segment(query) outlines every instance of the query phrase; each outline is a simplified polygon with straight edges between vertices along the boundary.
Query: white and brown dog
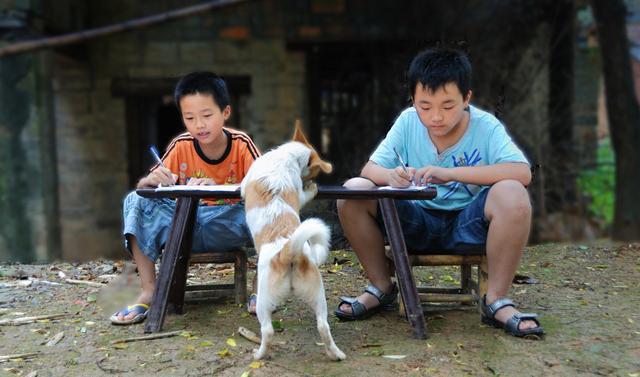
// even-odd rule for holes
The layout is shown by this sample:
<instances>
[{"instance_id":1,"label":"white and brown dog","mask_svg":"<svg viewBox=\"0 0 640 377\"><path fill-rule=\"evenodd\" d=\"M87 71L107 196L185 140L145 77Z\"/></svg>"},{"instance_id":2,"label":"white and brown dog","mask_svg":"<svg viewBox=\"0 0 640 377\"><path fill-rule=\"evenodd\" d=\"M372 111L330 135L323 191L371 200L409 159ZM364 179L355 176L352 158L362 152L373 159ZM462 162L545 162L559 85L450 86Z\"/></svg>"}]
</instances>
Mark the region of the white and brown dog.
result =
<instances>
[{"instance_id":1,"label":"white and brown dog","mask_svg":"<svg viewBox=\"0 0 640 377\"><path fill-rule=\"evenodd\" d=\"M256 311L261 327L261 345L254 355L255 359L265 358L274 333L271 316L277 305L292 293L306 302L315 311L317 326L328 356L334 360L343 360L346 356L334 343L327 320L327 306L321 274L318 266L324 262L328 254L330 241L330 230L324 222L316 218L311 218L300 223L299 210L317 194L317 185L311 181L321 172L329 173L333 170L331 164L322 160L303 135L297 123L292 141L266 153L253 163L241 185L241 194L245 201L246 218L258 256L258 281Z\"/></svg>"}]
</instances>

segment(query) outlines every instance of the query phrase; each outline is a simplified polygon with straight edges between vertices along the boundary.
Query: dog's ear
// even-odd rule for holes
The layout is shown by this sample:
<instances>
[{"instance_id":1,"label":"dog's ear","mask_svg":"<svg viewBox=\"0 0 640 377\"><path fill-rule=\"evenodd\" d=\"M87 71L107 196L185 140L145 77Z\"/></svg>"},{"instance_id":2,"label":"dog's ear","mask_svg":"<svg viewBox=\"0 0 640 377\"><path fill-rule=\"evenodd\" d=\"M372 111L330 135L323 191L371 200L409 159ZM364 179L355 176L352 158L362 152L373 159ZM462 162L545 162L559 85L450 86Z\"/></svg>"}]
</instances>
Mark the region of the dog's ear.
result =
<instances>
[{"instance_id":1,"label":"dog's ear","mask_svg":"<svg viewBox=\"0 0 640 377\"><path fill-rule=\"evenodd\" d=\"M333 169L332 164L318 158L316 161L312 161L311 165L309 166L312 168L315 166L319 167L319 168L323 173L327 174L331 173Z\"/></svg>"},{"instance_id":2,"label":"dog's ear","mask_svg":"<svg viewBox=\"0 0 640 377\"><path fill-rule=\"evenodd\" d=\"M294 135L292 140L303 144L308 147L311 151L311 155L309 157L308 165L310 174L303 178L307 179L314 178L319 174L320 170L321 171L326 174L331 173L333 169L332 164L321 159L319 155L313 146L309 143L302 130L301 123L300 119L296 119Z\"/></svg>"},{"instance_id":3,"label":"dog's ear","mask_svg":"<svg viewBox=\"0 0 640 377\"><path fill-rule=\"evenodd\" d=\"M302 130L301 123L300 119L296 119L295 123L295 127L294 134L292 140L295 141L299 142L305 145L310 146L310 145Z\"/></svg>"},{"instance_id":4,"label":"dog's ear","mask_svg":"<svg viewBox=\"0 0 640 377\"><path fill-rule=\"evenodd\" d=\"M326 174L331 173L333 169L332 164L322 159L316 151L312 150L309 160L309 169L311 172L315 172L315 176L317 176L319 171L321 171Z\"/></svg>"}]
</instances>

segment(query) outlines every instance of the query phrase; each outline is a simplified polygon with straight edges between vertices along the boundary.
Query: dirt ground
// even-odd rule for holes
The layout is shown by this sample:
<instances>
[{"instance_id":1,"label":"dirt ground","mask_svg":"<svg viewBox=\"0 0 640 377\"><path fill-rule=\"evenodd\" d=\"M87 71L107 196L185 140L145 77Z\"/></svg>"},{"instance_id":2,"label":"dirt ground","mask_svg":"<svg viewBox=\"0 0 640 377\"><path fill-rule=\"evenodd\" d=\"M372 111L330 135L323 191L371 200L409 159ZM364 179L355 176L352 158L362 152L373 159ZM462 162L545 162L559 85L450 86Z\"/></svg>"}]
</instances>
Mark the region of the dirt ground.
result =
<instances>
[{"instance_id":1,"label":"dirt ground","mask_svg":"<svg viewBox=\"0 0 640 377\"><path fill-rule=\"evenodd\" d=\"M366 321L341 323L330 314L330 325L337 344L348 356L344 362L331 362L325 357L311 312L296 300L286 302L274 316L281 328L275 339L284 343L273 350L271 359L253 363L252 352L255 346L236 332L241 325L259 334L257 318L246 314L244 309L226 300L186 305L185 315L168 315L163 331L181 330L180 335L163 339L112 344L113 340L143 335L143 325L117 327L110 325L106 318L135 294L134 279L127 279L123 262L101 261L82 264L0 265L0 374L10 376L227 376L420 376L500 375L505 376L589 375L640 376L640 294L637 286L640 281L640 244L623 245L600 242L591 244L554 244L529 247L518 273L538 280L538 284L514 284L510 296L520 304L521 310L539 313L547 335L543 340L519 339L480 324L479 314L471 307L426 307L429 336L427 340L412 339L409 324L395 312L385 312ZM330 259L346 263L336 265L328 264L323 267L330 312L336 307L339 295L357 295L367 283L351 252L335 251ZM454 284L460 276L456 268L420 267L413 271L422 283ZM190 269L190 282L231 281L230 267L223 265L201 265ZM62 318L42 320L22 325L6 324L18 317L65 314ZM67 283L66 278L109 283L103 288ZM21 358L5 360L1 356L34 353ZM46 345L61 332L63 336L56 344Z\"/></svg>"}]
</instances>

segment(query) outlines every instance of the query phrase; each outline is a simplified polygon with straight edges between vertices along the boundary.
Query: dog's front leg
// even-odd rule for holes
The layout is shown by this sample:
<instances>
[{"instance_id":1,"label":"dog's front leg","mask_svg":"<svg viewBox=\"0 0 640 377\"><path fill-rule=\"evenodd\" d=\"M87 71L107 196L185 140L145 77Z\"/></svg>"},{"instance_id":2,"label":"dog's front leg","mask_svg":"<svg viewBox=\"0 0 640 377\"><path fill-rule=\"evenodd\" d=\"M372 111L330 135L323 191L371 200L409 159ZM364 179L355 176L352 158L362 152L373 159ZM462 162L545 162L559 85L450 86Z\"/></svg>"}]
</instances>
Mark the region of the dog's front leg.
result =
<instances>
[{"instance_id":1,"label":"dog's front leg","mask_svg":"<svg viewBox=\"0 0 640 377\"><path fill-rule=\"evenodd\" d=\"M304 184L303 190L300 194L300 207L302 207L308 203L310 201L317 195L318 189L318 188L315 182L311 181L305 181Z\"/></svg>"}]
</instances>

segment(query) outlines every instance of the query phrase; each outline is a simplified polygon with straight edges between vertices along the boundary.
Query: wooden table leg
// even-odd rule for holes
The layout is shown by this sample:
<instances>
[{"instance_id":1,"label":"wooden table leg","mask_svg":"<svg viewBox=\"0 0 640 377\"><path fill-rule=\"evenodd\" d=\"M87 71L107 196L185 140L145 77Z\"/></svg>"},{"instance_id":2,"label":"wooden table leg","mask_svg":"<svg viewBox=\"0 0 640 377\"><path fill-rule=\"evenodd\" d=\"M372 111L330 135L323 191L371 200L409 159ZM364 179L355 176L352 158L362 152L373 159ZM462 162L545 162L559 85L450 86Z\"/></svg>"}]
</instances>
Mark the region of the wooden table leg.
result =
<instances>
[{"instance_id":1,"label":"wooden table leg","mask_svg":"<svg viewBox=\"0 0 640 377\"><path fill-rule=\"evenodd\" d=\"M145 333L160 332L162 328L169 301L171 291L173 311L177 309L181 312L184 299L184 290L186 282L186 271L191 250L194 224L197 210L198 199L191 197L179 197L177 201L174 215L162 258L155 289L144 330ZM176 297L181 294L181 298Z\"/></svg>"},{"instance_id":2,"label":"wooden table leg","mask_svg":"<svg viewBox=\"0 0 640 377\"><path fill-rule=\"evenodd\" d=\"M247 303L247 256L244 248L240 248L235 251L234 272L234 295L236 304L243 304L243 305Z\"/></svg>"},{"instance_id":3,"label":"wooden table leg","mask_svg":"<svg viewBox=\"0 0 640 377\"><path fill-rule=\"evenodd\" d=\"M389 242L394 260L396 270L396 274L408 319L412 327L414 337L420 339L426 339L427 333L424 316L408 257L407 251L394 200L389 198L384 198L380 200L382 213Z\"/></svg>"}]
</instances>

